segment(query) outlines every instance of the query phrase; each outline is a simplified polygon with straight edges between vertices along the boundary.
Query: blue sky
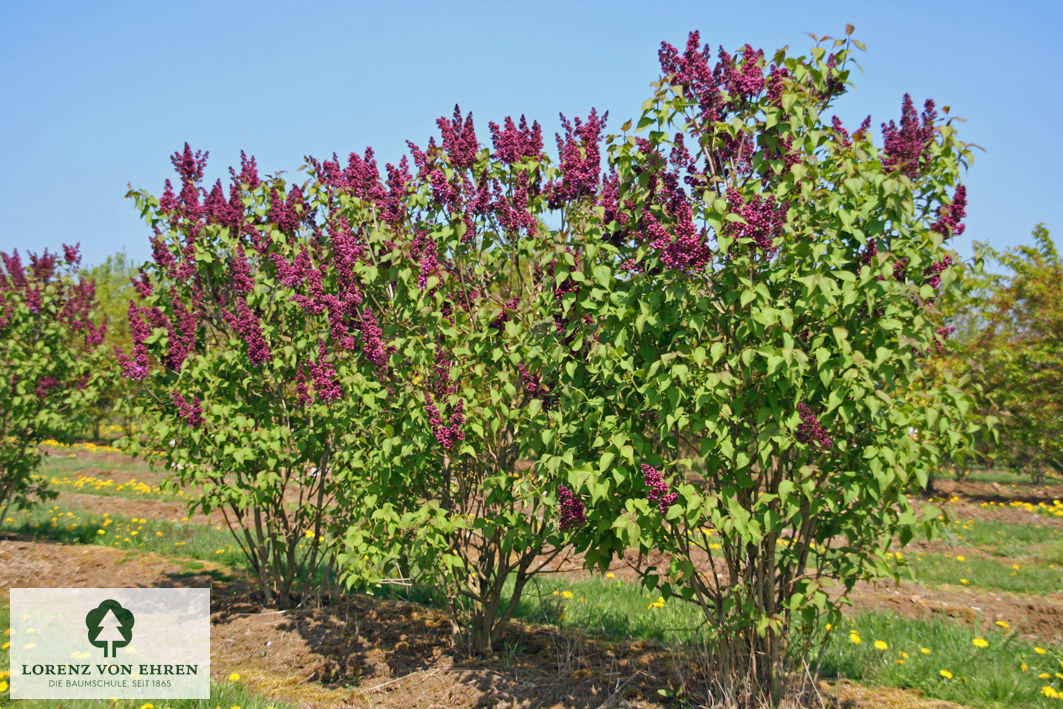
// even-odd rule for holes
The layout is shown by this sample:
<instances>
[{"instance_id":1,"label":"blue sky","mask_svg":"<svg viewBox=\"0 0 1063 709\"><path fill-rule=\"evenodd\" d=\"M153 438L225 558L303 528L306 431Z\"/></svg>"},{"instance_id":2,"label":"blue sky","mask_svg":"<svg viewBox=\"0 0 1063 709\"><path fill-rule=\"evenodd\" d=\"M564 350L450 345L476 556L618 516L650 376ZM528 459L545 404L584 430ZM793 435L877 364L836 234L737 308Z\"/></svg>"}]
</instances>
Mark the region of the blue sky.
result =
<instances>
[{"instance_id":1,"label":"blue sky","mask_svg":"<svg viewBox=\"0 0 1063 709\"><path fill-rule=\"evenodd\" d=\"M456 103L473 112L481 139L488 139L487 121L525 114L552 135L559 128L558 114L585 116L591 107L609 111L611 130L636 113L658 75L657 50L662 39L680 46L691 29L700 29L703 41L733 50L747 42L770 53L785 44L804 53L812 43L804 32L839 36L849 21L868 52L859 54L854 90L840 100L837 112L848 126L871 114L873 126L899 117L902 94L908 91L919 106L928 97L965 119L959 137L982 146L968 175L968 229L955 246L967 257L974 238L1001 248L1025 243L1035 223L1063 229L1058 171L1063 164L1058 118L1063 107L1063 53L1056 38L1063 25L1063 2L659 3L496 0L492 2L201 2L0 0L0 250L37 250L79 240L90 265L121 249L138 261L149 257L148 231L125 196L128 184L158 194L172 170L168 157L188 140L194 149L209 150L208 181L225 176L244 148L266 173L295 172L307 154L321 157L374 147L382 161L397 161L408 139L423 144Z\"/></svg>"}]
</instances>

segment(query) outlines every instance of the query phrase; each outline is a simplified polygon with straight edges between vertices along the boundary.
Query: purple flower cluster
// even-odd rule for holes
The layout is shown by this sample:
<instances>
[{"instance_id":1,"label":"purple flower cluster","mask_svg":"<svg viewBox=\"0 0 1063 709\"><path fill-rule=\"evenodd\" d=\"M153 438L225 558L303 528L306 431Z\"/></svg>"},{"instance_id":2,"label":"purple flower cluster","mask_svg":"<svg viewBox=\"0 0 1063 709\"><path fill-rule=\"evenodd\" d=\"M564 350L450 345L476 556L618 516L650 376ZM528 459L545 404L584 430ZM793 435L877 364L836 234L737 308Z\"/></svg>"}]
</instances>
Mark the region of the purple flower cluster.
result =
<instances>
[{"instance_id":1,"label":"purple flower cluster","mask_svg":"<svg viewBox=\"0 0 1063 709\"><path fill-rule=\"evenodd\" d=\"M571 489L564 485L558 484L558 494L560 513L559 527L561 531L567 531L581 527L587 522L583 503L577 498Z\"/></svg>"},{"instance_id":2,"label":"purple flower cluster","mask_svg":"<svg viewBox=\"0 0 1063 709\"><path fill-rule=\"evenodd\" d=\"M734 187L727 190L728 211L742 218L743 222L726 222L723 229L724 233L733 238L743 238L752 240L754 246L770 257L778 250L775 241L786 222L786 217L789 210L789 204L777 205L773 194L763 198L756 194L747 201Z\"/></svg>"},{"instance_id":3,"label":"purple flower cluster","mask_svg":"<svg viewBox=\"0 0 1063 709\"><path fill-rule=\"evenodd\" d=\"M798 403L797 408L801 421L795 433L795 438L800 442L814 445L821 450L832 448L833 442L809 407L803 403Z\"/></svg>"},{"instance_id":4,"label":"purple flower cluster","mask_svg":"<svg viewBox=\"0 0 1063 709\"><path fill-rule=\"evenodd\" d=\"M529 129L526 118L522 115L517 126L511 117L505 117L504 122L504 128L493 122L489 123L496 157L507 164L515 164L526 158L535 158L539 156L543 147L542 131L538 122L534 122Z\"/></svg>"},{"instance_id":5,"label":"purple flower cluster","mask_svg":"<svg viewBox=\"0 0 1063 709\"><path fill-rule=\"evenodd\" d=\"M546 191L549 196L549 206L553 209L559 208L567 202L584 197L596 195L600 181L601 169L600 143L607 118L608 112L599 117L596 109L592 109L586 121L576 118L571 122L562 114L560 119L565 132L564 138L558 133L556 140L560 156L561 178L559 182L548 185Z\"/></svg>"},{"instance_id":6,"label":"purple flower cluster","mask_svg":"<svg viewBox=\"0 0 1063 709\"><path fill-rule=\"evenodd\" d=\"M443 146L449 157L452 165L460 169L468 169L474 164L479 145L475 132L471 111L463 120L459 105L455 105L453 118L449 120L442 117L437 120L437 125L440 130Z\"/></svg>"},{"instance_id":7,"label":"purple flower cluster","mask_svg":"<svg viewBox=\"0 0 1063 709\"><path fill-rule=\"evenodd\" d=\"M528 397L532 399L538 399L542 402L543 410L549 410L556 402L557 396L553 391L553 387L543 381L540 374L531 372L522 361L517 366L523 388Z\"/></svg>"},{"instance_id":8,"label":"purple flower cluster","mask_svg":"<svg viewBox=\"0 0 1063 709\"><path fill-rule=\"evenodd\" d=\"M940 273L945 270L954 263L952 258L946 255L943 259L928 266L923 272L925 278L924 283L932 286L935 290L939 288L941 280Z\"/></svg>"},{"instance_id":9,"label":"purple flower cluster","mask_svg":"<svg viewBox=\"0 0 1063 709\"><path fill-rule=\"evenodd\" d=\"M323 339L319 339L317 361L310 363L309 368L313 381L314 391L319 399L324 402L337 401L343 397L343 390L337 380L337 375L333 366L328 360L328 351Z\"/></svg>"},{"instance_id":10,"label":"purple flower cluster","mask_svg":"<svg viewBox=\"0 0 1063 709\"><path fill-rule=\"evenodd\" d=\"M952 236L959 236L964 232L965 226L962 222L966 215L966 209L967 201L965 185L960 185L956 188L951 204L942 206L939 211L939 218L930 229L943 235L946 239Z\"/></svg>"},{"instance_id":11,"label":"purple flower cluster","mask_svg":"<svg viewBox=\"0 0 1063 709\"><path fill-rule=\"evenodd\" d=\"M187 399L176 390L172 390L172 399L177 411L178 417L185 421L188 426L197 427L204 423L200 400L193 396Z\"/></svg>"},{"instance_id":12,"label":"purple flower cluster","mask_svg":"<svg viewBox=\"0 0 1063 709\"><path fill-rule=\"evenodd\" d=\"M151 327L141 314L142 309L137 307L134 302L130 301L127 314L131 339L133 345L131 356L126 354L115 344L114 349L125 376L130 379L137 380L143 379L149 374L149 363L147 349L145 341L151 333Z\"/></svg>"},{"instance_id":13,"label":"purple flower cluster","mask_svg":"<svg viewBox=\"0 0 1063 709\"><path fill-rule=\"evenodd\" d=\"M426 383L426 389L424 393L426 410L429 423L438 442L448 451L457 442L464 440L464 399L459 399L450 409L447 420L443 419L447 412L440 413L437 402L445 407L451 396L458 392L458 384L450 379L450 369L454 361L440 341L437 346L433 371Z\"/></svg>"},{"instance_id":14,"label":"purple flower cluster","mask_svg":"<svg viewBox=\"0 0 1063 709\"><path fill-rule=\"evenodd\" d=\"M647 499L652 503L657 503L659 509L662 514L666 514L668 507L675 503L677 499L677 494L673 492L669 492L669 486L664 480L662 474L653 467L642 463L641 468L644 484L650 489L647 493Z\"/></svg>"},{"instance_id":15,"label":"purple flower cluster","mask_svg":"<svg viewBox=\"0 0 1063 709\"><path fill-rule=\"evenodd\" d=\"M222 310L222 314L225 319L234 330L243 337L248 347L248 357L253 366L257 366L271 359L271 354L263 335L260 322L256 315L251 311L243 297L237 297L235 311Z\"/></svg>"},{"instance_id":16,"label":"purple flower cluster","mask_svg":"<svg viewBox=\"0 0 1063 709\"><path fill-rule=\"evenodd\" d=\"M906 270L909 260L907 257L903 257L895 262L893 268L893 278L899 282L904 282L906 278Z\"/></svg>"},{"instance_id":17,"label":"purple flower cluster","mask_svg":"<svg viewBox=\"0 0 1063 709\"><path fill-rule=\"evenodd\" d=\"M888 171L899 171L914 180L927 165L929 158L926 154L926 150L934 137L934 122L937 116L933 100L927 99L921 116L917 114L910 96L906 93L903 97L901 123L899 127L891 120L881 126L884 140L882 165Z\"/></svg>"},{"instance_id":18,"label":"purple flower cluster","mask_svg":"<svg viewBox=\"0 0 1063 709\"><path fill-rule=\"evenodd\" d=\"M504 303L502 310L491 322L489 326L494 329L502 330L504 326L510 319L512 313L516 312L520 300L520 296L515 296Z\"/></svg>"}]
</instances>

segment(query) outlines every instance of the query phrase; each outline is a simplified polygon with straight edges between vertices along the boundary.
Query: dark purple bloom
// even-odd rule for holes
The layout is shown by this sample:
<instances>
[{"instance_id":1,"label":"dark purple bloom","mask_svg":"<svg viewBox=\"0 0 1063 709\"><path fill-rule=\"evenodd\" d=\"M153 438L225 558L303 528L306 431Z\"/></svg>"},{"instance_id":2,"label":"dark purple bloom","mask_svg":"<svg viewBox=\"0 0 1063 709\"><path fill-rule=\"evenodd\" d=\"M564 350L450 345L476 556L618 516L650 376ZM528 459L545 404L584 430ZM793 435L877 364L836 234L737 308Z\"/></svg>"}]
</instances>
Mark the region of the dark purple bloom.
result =
<instances>
[{"instance_id":1,"label":"dark purple bloom","mask_svg":"<svg viewBox=\"0 0 1063 709\"><path fill-rule=\"evenodd\" d=\"M586 517L583 503L576 497L571 489L564 485L558 485L558 494L560 513L559 527L561 531L566 531L583 526L586 522Z\"/></svg>"},{"instance_id":2,"label":"dark purple bloom","mask_svg":"<svg viewBox=\"0 0 1063 709\"><path fill-rule=\"evenodd\" d=\"M203 424L204 420L202 415L201 404L200 400L193 396L187 399L176 390L172 390L172 399L174 404L177 409L177 415L191 427L197 427Z\"/></svg>"},{"instance_id":3,"label":"dark purple bloom","mask_svg":"<svg viewBox=\"0 0 1063 709\"><path fill-rule=\"evenodd\" d=\"M803 403L798 403L797 408L801 421L795 433L795 438L800 442L814 445L821 450L832 448L833 442L808 406Z\"/></svg>"},{"instance_id":4,"label":"dark purple bloom","mask_svg":"<svg viewBox=\"0 0 1063 709\"><path fill-rule=\"evenodd\" d=\"M902 112L900 128L892 120L881 125L884 140L882 165L888 171L899 171L913 179L919 176L929 159L925 152L934 136L934 121L937 116L933 101L928 99L921 116L916 113L910 96L905 93L902 104Z\"/></svg>"},{"instance_id":5,"label":"dark purple bloom","mask_svg":"<svg viewBox=\"0 0 1063 709\"><path fill-rule=\"evenodd\" d=\"M641 468L644 484L650 489L647 493L647 499L652 503L657 503L659 509L662 514L666 514L668 507L675 503L677 499L677 494L673 492L669 492L669 486L664 480L662 474L653 467L642 463Z\"/></svg>"}]
</instances>

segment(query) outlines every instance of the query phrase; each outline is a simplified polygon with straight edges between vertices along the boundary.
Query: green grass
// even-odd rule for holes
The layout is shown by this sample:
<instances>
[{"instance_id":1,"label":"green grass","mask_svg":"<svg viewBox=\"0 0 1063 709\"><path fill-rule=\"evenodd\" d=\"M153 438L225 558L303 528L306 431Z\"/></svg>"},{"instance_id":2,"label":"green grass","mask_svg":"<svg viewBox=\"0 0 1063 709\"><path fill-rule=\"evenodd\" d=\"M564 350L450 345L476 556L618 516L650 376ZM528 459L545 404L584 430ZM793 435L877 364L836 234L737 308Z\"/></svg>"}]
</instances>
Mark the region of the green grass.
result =
<instances>
[{"instance_id":1,"label":"green grass","mask_svg":"<svg viewBox=\"0 0 1063 709\"><path fill-rule=\"evenodd\" d=\"M217 682L212 680L210 700L171 699L167 700L138 699L134 700L73 700L65 699L11 700L9 687L0 693L0 706L12 709L54 709L58 707L65 709L98 709L103 706L109 709L140 709L148 702L158 709L209 709L215 707L226 709L237 706L243 709L295 709L292 705L267 699L250 691L237 682L227 681ZM0 600L0 632L10 627L10 611L7 598ZM10 671L10 656L8 651L0 652L0 683L9 681L5 673ZM7 635L3 633L0 637L6 643Z\"/></svg>"},{"instance_id":2,"label":"green grass","mask_svg":"<svg viewBox=\"0 0 1063 709\"><path fill-rule=\"evenodd\" d=\"M116 462L87 460L83 457L72 457L52 455L44 459L37 475L46 478L52 488L58 491L66 491L105 496L116 496L132 499L149 499L188 502L185 494L171 494L162 490L160 486L147 484L142 480L151 474L148 465L141 461ZM125 483L115 483L111 477L114 472L130 473L133 480Z\"/></svg>"},{"instance_id":3,"label":"green grass","mask_svg":"<svg viewBox=\"0 0 1063 709\"><path fill-rule=\"evenodd\" d=\"M1055 565L1055 569L1044 563L1009 562L988 557L968 555L950 556L931 554L919 554L906 557L906 561L914 576L916 582L930 587L951 586L977 587L1022 594L1049 594L1063 589L1063 567Z\"/></svg>"},{"instance_id":4,"label":"green grass","mask_svg":"<svg viewBox=\"0 0 1063 709\"><path fill-rule=\"evenodd\" d=\"M1006 484L1013 484L1023 486L1033 486L1031 475L1026 473L1018 473L1010 470L993 468L994 469L977 469L968 471L961 479L955 473L943 472L939 474L939 479L960 479L975 482ZM1045 484L1058 484L1062 481L1059 476L1048 474L1045 478Z\"/></svg>"},{"instance_id":5,"label":"green grass","mask_svg":"<svg viewBox=\"0 0 1063 709\"><path fill-rule=\"evenodd\" d=\"M90 513L68 509L55 505L47 507L41 505L31 509L9 514L0 527L25 539L36 541L48 541L75 544L95 544L117 548L154 552L165 555L209 560L225 566L243 568L245 564L244 557L227 528L220 529L203 525L154 519Z\"/></svg>"},{"instance_id":6,"label":"green grass","mask_svg":"<svg viewBox=\"0 0 1063 709\"><path fill-rule=\"evenodd\" d=\"M949 526L949 535L957 546L975 547L995 556L1006 557L1017 561L1022 560L1034 561L1048 564L1063 565L1063 529L1044 525L1019 524L970 520L958 520Z\"/></svg>"},{"instance_id":7,"label":"green grass","mask_svg":"<svg viewBox=\"0 0 1063 709\"><path fill-rule=\"evenodd\" d=\"M1050 699L1042 694L1042 687L1048 686L1063 692L1063 680L1054 673L1063 672L1063 646L1042 646L1045 654L1038 654L1033 645L995 627L980 630L942 620L928 621L907 620L883 614L866 613L855 617L834 632L824 653L821 674L827 678L846 678L867 684L916 689L929 696L975 707L1057 707L1062 705L1059 699ZM980 637L988 642L988 647L977 648L972 641ZM861 641L858 645L850 640L850 631L855 629ZM886 649L876 649L875 641L886 642ZM941 669L951 673L952 679L941 676ZM1043 672L1048 678L1039 678Z\"/></svg>"}]
</instances>

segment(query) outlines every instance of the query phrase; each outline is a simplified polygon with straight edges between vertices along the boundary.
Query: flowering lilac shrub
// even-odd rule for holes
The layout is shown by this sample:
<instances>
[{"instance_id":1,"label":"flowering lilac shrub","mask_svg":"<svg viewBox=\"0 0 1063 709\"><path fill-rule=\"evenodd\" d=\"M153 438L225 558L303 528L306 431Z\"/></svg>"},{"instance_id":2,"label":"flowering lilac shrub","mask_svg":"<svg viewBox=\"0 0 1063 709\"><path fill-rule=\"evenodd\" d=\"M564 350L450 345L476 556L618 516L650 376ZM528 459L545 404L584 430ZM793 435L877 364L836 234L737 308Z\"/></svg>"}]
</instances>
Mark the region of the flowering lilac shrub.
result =
<instances>
[{"instance_id":1,"label":"flowering lilac shrub","mask_svg":"<svg viewBox=\"0 0 1063 709\"><path fill-rule=\"evenodd\" d=\"M588 471L575 465L573 435L583 431L569 411L577 365L585 354L588 324L579 301L586 282L580 264L586 239L596 240L598 221L594 216L604 116L565 121L555 160L545 150L540 126L523 118L488 124L491 142L480 143L474 118L456 109L452 118L439 118L439 136L423 147L410 143L411 161L389 170L389 181L374 177L352 189L344 184L334 160L322 162L313 169L347 202L346 218L365 224L372 240L388 252L377 263L390 318L404 325L387 340L393 350L386 434L376 441L384 455L371 489L378 506L366 523L349 528L343 559L351 584L370 577L380 563L365 551L376 541L385 540L391 580L433 586L446 601L454 624L474 652L488 652L531 578L563 549L566 539L584 524L583 501L573 490ZM549 227L543 217L554 209L562 224Z\"/></svg>"},{"instance_id":2,"label":"flowering lilac shrub","mask_svg":"<svg viewBox=\"0 0 1063 709\"><path fill-rule=\"evenodd\" d=\"M958 180L970 154L929 102L919 116L906 96L900 122L883 124L881 146L875 146L868 119L851 133L828 109L849 83L851 40L819 41L808 56L766 55L747 46L737 53L713 52L692 32L684 49L661 45L662 75L634 130L611 139L610 170L598 192L605 239L584 257L603 297L585 299L596 330L582 376L597 385L584 414L598 465L572 493L586 498L585 522L575 537L591 562L603 565L626 548L665 554L668 564L643 570L646 584L697 603L713 636L711 664L720 690L708 703L776 704L838 608L827 586L848 590L856 580L890 572L885 552L894 537L903 542L938 513L926 505L918 515L907 494L917 492L942 454L969 444L965 399L947 383L934 387L922 373L940 338L942 307L953 296L959 267L946 242L961 231L966 195ZM941 434L912 440L910 428Z\"/></svg>"},{"instance_id":3,"label":"flowering lilac shrub","mask_svg":"<svg viewBox=\"0 0 1063 709\"><path fill-rule=\"evenodd\" d=\"M152 458L168 467L176 484L197 492L192 505L206 512L220 509L257 577L266 602L289 608L311 590L336 581L335 552L344 529L359 512L365 467L371 466L376 411L386 403L390 350L383 339L380 318L388 313L373 290L376 254L360 229L344 220L333 197L311 181L301 186L259 175L255 159L244 156L239 170L232 169L229 187L203 185L207 155L186 147L172 157L180 186L167 182L160 198L140 191L131 192L152 230L153 257L134 282L139 298L128 307L132 348L114 353L126 377L146 383L134 405L142 439L128 441L132 452L162 452Z\"/></svg>"},{"instance_id":4,"label":"flowering lilac shrub","mask_svg":"<svg viewBox=\"0 0 1063 709\"><path fill-rule=\"evenodd\" d=\"M45 484L30 477L41 461L40 443L45 439L72 436L81 425L77 415L93 404L105 377L101 348L107 321L98 316L94 281L77 276L80 260L78 246L64 246L62 255L47 251L29 254L27 264L18 252L0 254L0 410L0 520L11 505L26 507L35 499L50 496Z\"/></svg>"}]
</instances>

